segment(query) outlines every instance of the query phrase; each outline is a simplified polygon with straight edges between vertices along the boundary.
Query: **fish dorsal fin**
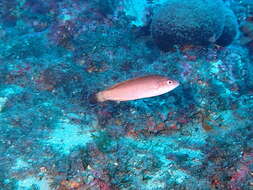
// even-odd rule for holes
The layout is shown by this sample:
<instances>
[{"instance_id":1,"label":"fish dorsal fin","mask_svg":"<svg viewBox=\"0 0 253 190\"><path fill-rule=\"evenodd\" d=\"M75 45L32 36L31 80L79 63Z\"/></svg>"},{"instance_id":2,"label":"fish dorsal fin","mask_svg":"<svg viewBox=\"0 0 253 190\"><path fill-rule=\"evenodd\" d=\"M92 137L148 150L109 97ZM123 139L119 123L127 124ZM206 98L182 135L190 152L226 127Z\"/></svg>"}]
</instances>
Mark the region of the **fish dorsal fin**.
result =
<instances>
[{"instance_id":1,"label":"fish dorsal fin","mask_svg":"<svg viewBox=\"0 0 253 190\"><path fill-rule=\"evenodd\" d=\"M109 90L113 89L124 84L126 84L137 79L138 78L133 78L135 79L131 79L126 81L120 82L114 85L107 89Z\"/></svg>"},{"instance_id":2,"label":"fish dorsal fin","mask_svg":"<svg viewBox=\"0 0 253 190\"><path fill-rule=\"evenodd\" d=\"M109 90L113 89L127 82L128 81L123 81L125 82L120 82L114 85L107 89Z\"/></svg>"},{"instance_id":3,"label":"fish dorsal fin","mask_svg":"<svg viewBox=\"0 0 253 190\"><path fill-rule=\"evenodd\" d=\"M151 75L147 76L138 77L131 79L121 82L118 83L114 85L107 89L109 90L113 89L122 85L125 84L129 83L133 81L138 80L142 78L145 79L143 78L148 78L152 76L157 76L155 75Z\"/></svg>"}]
</instances>

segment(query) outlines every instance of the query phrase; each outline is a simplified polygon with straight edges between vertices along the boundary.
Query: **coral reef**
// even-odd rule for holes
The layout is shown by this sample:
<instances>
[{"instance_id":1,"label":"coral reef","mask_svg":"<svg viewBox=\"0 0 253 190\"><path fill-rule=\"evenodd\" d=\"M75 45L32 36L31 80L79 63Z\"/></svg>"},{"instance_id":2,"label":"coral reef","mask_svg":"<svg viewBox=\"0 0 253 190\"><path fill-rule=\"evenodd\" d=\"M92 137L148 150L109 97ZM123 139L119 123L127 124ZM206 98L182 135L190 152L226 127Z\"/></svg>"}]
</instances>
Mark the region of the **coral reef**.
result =
<instances>
[{"instance_id":1,"label":"coral reef","mask_svg":"<svg viewBox=\"0 0 253 190\"><path fill-rule=\"evenodd\" d=\"M151 28L152 37L159 48L163 50L167 50L171 48L175 45L207 45L215 41L219 38L222 33L224 27L225 15L225 8L222 1L218 0L209 0L205 1L199 0L185 0L181 1L175 0L171 0L164 4L157 10L156 10L152 19Z\"/></svg>"},{"instance_id":2,"label":"coral reef","mask_svg":"<svg viewBox=\"0 0 253 190\"><path fill-rule=\"evenodd\" d=\"M215 43L221 46L227 46L231 44L238 34L239 27L236 16L234 15L233 11L228 8L227 8L225 12L225 22L223 32L221 36L217 40Z\"/></svg>"},{"instance_id":3,"label":"coral reef","mask_svg":"<svg viewBox=\"0 0 253 190\"><path fill-rule=\"evenodd\" d=\"M0 190L28 190L32 189L45 190L125 190L138 189L145 190L188 189L195 190L199 189L250 190L253 185L253 146L252 142L253 134L252 122L253 118L252 13L252 1L224 1L234 12L240 26L239 37L230 46L224 47L216 45L204 47L198 46L182 46L173 51L161 51L155 47L150 36L140 34L136 26L132 16L127 14L125 10L135 10L139 5L113 0L99 1L76 0L34 1L36 0L10 1L1 0L0 8L1 14L6 16L0 18L0 176ZM93 94L109 87L118 82L147 74L155 74L167 76L179 81L180 85L174 90L161 96L118 103L114 102L93 103L89 101ZM209 44L209 39L214 33L218 36L225 31L228 23L223 31L223 16L216 21L225 7L221 1L187 0L180 1L170 0L173 4L185 2L184 7L193 3L200 8L186 16L190 19L199 18L201 6L206 11L213 7L210 20L216 22L203 28L206 33L184 37L187 43L194 39ZM149 0L143 3L151 8L168 5ZM172 20L166 20L179 25L183 24L190 28L191 21L183 20L178 23ZM231 43L234 33L230 32L226 38L219 39ZM170 12L163 15L177 14L179 12ZM201 18L198 22L205 22L207 18ZM197 21L193 27L200 26ZM178 34L184 30L178 28Z\"/></svg>"},{"instance_id":4,"label":"coral reef","mask_svg":"<svg viewBox=\"0 0 253 190\"><path fill-rule=\"evenodd\" d=\"M253 52L253 21L252 16L249 16L246 21L245 21L242 23L240 28L242 32L240 39L240 43L243 45L247 46L250 52Z\"/></svg>"}]
</instances>

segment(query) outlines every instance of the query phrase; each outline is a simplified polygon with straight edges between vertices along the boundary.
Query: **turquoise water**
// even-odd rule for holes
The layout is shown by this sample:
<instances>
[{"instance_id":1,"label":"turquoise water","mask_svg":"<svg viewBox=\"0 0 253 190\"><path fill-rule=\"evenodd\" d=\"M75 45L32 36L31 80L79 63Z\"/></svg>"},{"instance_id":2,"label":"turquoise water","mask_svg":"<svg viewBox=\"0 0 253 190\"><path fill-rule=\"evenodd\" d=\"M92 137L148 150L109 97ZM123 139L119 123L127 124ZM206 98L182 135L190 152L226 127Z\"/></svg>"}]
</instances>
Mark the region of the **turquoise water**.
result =
<instances>
[{"instance_id":1,"label":"turquoise water","mask_svg":"<svg viewBox=\"0 0 253 190\"><path fill-rule=\"evenodd\" d=\"M93 0L0 0L0 190L164 190L227 190L253 190L253 68L252 62L253 42L253 5L251 1L222 0ZM95 94L128 79L150 75L158 75L174 79L180 83L179 87L158 96L118 102L116 94L104 102L97 102ZM142 83L143 90L133 88L123 93L136 94L152 93L145 87L154 85L150 83Z\"/></svg>"}]
</instances>

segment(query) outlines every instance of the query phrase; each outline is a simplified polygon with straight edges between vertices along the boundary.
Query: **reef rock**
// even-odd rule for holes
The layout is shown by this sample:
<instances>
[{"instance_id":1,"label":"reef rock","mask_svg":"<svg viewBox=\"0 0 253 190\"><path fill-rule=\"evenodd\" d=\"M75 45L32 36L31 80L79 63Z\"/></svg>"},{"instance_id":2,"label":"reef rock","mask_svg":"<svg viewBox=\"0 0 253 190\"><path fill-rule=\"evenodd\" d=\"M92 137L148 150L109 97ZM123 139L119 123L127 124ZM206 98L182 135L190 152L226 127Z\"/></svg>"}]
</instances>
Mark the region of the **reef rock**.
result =
<instances>
[{"instance_id":1,"label":"reef rock","mask_svg":"<svg viewBox=\"0 0 253 190\"><path fill-rule=\"evenodd\" d=\"M231 44L234 40L236 37L238 33L238 27L239 27L236 16L235 15L231 9L227 8L225 12L225 20L224 29L222 34L218 40L217 39L216 43L221 46L227 46Z\"/></svg>"},{"instance_id":2,"label":"reef rock","mask_svg":"<svg viewBox=\"0 0 253 190\"><path fill-rule=\"evenodd\" d=\"M223 31L225 20L225 10L226 8L224 4L221 0L170 0L159 7L154 13L152 20L151 27L151 31L152 37L154 41L160 49L165 50L169 50L175 45L207 45L216 41L221 35Z\"/></svg>"}]
</instances>

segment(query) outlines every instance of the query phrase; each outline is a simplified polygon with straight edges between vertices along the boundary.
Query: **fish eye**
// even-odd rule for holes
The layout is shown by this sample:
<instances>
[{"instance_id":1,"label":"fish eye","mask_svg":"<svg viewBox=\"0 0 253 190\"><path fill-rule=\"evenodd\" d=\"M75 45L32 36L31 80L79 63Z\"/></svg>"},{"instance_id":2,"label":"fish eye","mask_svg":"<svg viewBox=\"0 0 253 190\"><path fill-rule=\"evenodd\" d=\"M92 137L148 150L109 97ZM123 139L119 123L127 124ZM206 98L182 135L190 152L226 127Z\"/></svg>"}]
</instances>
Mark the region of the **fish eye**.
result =
<instances>
[{"instance_id":1,"label":"fish eye","mask_svg":"<svg viewBox=\"0 0 253 190\"><path fill-rule=\"evenodd\" d=\"M169 81L166 83L171 84L172 84L172 81Z\"/></svg>"}]
</instances>

